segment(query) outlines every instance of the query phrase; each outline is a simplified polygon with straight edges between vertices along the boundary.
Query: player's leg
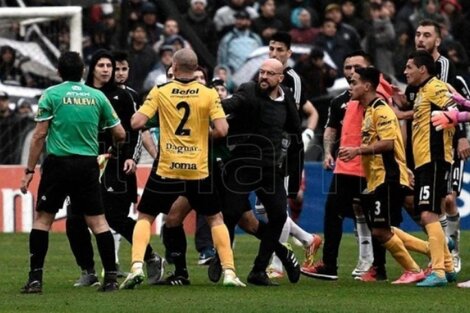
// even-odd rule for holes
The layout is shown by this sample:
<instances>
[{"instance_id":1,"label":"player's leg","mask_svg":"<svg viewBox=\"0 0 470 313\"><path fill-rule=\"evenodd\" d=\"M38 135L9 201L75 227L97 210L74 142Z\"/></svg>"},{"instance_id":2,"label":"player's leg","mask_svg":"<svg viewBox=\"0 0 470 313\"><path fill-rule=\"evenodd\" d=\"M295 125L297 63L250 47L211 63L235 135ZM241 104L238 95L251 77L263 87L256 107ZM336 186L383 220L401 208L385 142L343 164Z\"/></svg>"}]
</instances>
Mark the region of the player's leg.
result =
<instances>
[{"instance_id":1,"label":"player's leg","mask_svg":"<svg viewBox=\"0 0 470 313\"><path fill-rule=\"evenodd\" d=\"M422 287L435 287L447 285L446 272L446 254L448 259L450 255L445 239L445 235L439 220L439 215L445 202L445 197L447 193L447 176L450 166L446 163L440 163L434 162L427 165L420 167L416 172L415 206L421 214L421 222L424 226L428 235L432 267L432 272L426 279L416 285ZM447 264L449 268L449 272L453 272L453 264Z\"/></svg>"},{"instance_id":2,"label":"player's leg","mask_svg":"<svg viewBox=\"0 0 470 313\"><path fill-rule=\"evenodd\" d=\"M55 215L62 206L67 195L67 186L64 182L64 171L63 164L54 157L48 156L45 160L42 166L42 174L38 190L38 199L36 207L36 213L31 231L29 237L29 241L30 269L27 282L21 289L21 293L41 293L43 281L43 270L45 258L48 250L49 238L49 231L54 220Z\"/></svg>"},{"instance_id":3,"label":"player's leg","mask_svg":"<svg viewBox=\"0 0 470 313\"><path fill-rule=\"evenodd\" d=\"M77 263L81 269L81 276L74 284L75 287L88 286L96 286L100 284L94 266L94 255L90 232L88 226L82 213L75 212L69 198L67 201L67 208L66 231L70 246Z\"/></svg>"}]
</instances>

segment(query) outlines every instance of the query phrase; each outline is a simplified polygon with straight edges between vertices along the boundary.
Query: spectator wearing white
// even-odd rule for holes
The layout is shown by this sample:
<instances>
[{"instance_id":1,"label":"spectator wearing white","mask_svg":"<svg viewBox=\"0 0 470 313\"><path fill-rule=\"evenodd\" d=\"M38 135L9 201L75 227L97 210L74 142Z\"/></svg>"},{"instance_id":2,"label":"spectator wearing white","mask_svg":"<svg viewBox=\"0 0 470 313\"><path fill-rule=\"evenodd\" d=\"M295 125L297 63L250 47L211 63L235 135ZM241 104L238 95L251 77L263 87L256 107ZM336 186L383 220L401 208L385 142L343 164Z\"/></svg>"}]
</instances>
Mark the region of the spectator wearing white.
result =
<instances>
[{"instance_id":1,"label":"spectator wearing white","mask_svg":"<svg viewBox=\"0 0 470 313\"><path fill-rule=\"evenodd\" d=\"M222 7L217 10L214 16L214 22L216 29L217 33L221 36L228 32L235 23L235 13L245 11L249 14L250 19L254 19L259 16L256 10L250 6L246 5L247 0L230 0L228 5Z\"/></svg>"},{"instance_id":2,"label":"spectator wearing white","mask_svg":"<svg viewBox=\"0 0 470 313\"><path fill-rule=\"evenodd\" d=\"M262 40L258 35L250 30L251 23L250 14L246 11L239 11L234 14L235 24L233 29L223 37L219 45L217 60L219 65L220 64L228 66L232 72L241 67L252 52L256 49L262 46Z\"/></svg>"}]
</instances>

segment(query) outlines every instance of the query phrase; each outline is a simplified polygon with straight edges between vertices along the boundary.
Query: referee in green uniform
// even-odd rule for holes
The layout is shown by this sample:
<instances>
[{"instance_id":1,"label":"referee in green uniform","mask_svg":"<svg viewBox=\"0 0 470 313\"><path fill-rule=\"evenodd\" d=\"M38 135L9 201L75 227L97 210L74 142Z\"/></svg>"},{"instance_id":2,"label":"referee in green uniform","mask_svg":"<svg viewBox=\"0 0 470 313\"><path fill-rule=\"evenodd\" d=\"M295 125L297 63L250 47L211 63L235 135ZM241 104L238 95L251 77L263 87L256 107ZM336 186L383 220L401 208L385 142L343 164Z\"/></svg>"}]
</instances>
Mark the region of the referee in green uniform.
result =
<instances>
[{"instance_id":1,"label":"referee in green uniform","mask_svg":"<svg viewBox=\"0 0 470 313\"><path fill-rule=\"evenodd\" d=\"M104 282L100 289L102 291L112 291L117 289L114 247L114 240L104 215L99 186L99 170L97 161L98 151L98 129L110 128L116 145L125 141L125 132L113 108L103 93L80 82L85 65L77 52L65 52L59 59L58 70L63 82L46 90L39 101L38 111L35 119L37 124L32 138L27 166L21 185L21 191L25 194L35 172L35 168L45 143L48 155L43 164L43 170L38 191L37 212L29 238L30 258L30 270L28 280L21 293L42 293L43 266L48 247L48 234L58 209L63 206L66 196L70 196L71 201L85 216L86 221L95 236L105 272Z\"/></svg>"}]
</instances>

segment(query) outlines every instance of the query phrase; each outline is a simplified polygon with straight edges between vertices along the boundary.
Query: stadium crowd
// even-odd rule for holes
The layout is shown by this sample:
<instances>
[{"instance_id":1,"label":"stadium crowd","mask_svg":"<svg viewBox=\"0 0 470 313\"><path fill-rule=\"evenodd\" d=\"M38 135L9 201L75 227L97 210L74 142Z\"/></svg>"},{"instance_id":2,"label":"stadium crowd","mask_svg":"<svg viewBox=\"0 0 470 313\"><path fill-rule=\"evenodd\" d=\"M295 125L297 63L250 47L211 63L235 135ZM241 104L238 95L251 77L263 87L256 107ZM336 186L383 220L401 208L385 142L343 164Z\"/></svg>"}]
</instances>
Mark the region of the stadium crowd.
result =
<instances>
[{"instance_id":1,"label":"stadium crowd","mask_svg":"<svg viewBox=\"0 0 470 313\"><path fill-rule=\"evenodd\" d=\"M95 233L106 272L101 291L116 291L118 272L108 223L132 244L132 268L119 288L132 289L144 280L143 264L147 263L147 275L152 284L190 285L186 262L186 242L182 221L192 207L206 218L197 221L206 226L200 264L208 264L209 279L216 282L224 275L223 286L246 286L236 275L231 246L236 225L260 239L259 251L247 280L250 284L270 286L286 272L290 282L297 283L300 275L336 281L341 225L346 216L355 220L359 245L359 261L352 274L358 281L386 281L385 254L387 250L405 271L393 284L417 283L418 287L440 287L456 281L462 265L459 254L459 214L455 203L462 187L463 163L470 155L470 147L464 123L468 116L456 112L467 109L470 39L467 34L469 5L455 0L430 0L310 1L238 0L218 1L196 0L172 2L132 0L90 6L85 13L83 63L67 51L67 36L62 36L61 68L89 66L86 87L97 91L111 134L104 133L99 148L75 150L68 140L81 131L54 121L60 118L70 122L70 115L53 110L63 102L52 92L61 88L83 88L76 75L67 83L47 89L40 101L30 153L21 188L26 193L45 140L47 149L39 191L38 211L30 237L31 269L22 293L42 293L42 275L50 225L61 201L70 196L70 216L80 215L82 231L87 232L85 222ZM323 258L315 263L315 256L323 240L317 235L307 233L294 223L301 211L304 190L303 159L315 139L324 145L325 153L320 156L326 169L335 171L326 207ZM99 188L105 207L79 196L69 185L74 183L51 170L51 163L73 168L69 160L76 158L85 163L98 152L110 160ZM139 217L136 223L123 216L115 221L113 211L136 202L134 185L124 203L116 187L117 177L126 178L128 186L135 183L135 170L142 142L154 160L153 170L138 209ZM99 285L93 266L93 257L73 249L73 235L67 234L82 274L75 286ZM167 260L148 247L150 226L158 213L167 214L163 237ZM268 55L255 66L258 70L239 85L232 78L257 48L268 45ZM12 48L2 47L2 81L13 80L24 86L34 86L34 78L3 60ZM8 108L8 94L1 92L1 128L16 115L18 123L33 116L24 102L17 104L17 113ZM428 235L426 242L400 229L402 205ZM292 234L305 249L305 260L301 265L286 242ZM327 88L343 77L350 87L332 100ZM247 199L250 192L257 193L256 209L267 215L267 222L256 220ZM418 252L429 257L429 268L421 269L408 252ZM96 101L76 93L70 103L82 104ZM175 265L175 272L164 279L162 271L167 261ZM311 51L300 55L292 53L295 45L306 45ZM129 140L115 134L118 117ZM351 194L339 197L336 190L351 187ZM84 203L96 205L93 212L80 207ZM129 75L117 75L124 65ZM89 176L98 175L98 163ZM269 262L274 252L279 261ZM470 281L458 285L469 289ZM208 145L209 136L217 141Z\"/></svg>"}]
</instances>

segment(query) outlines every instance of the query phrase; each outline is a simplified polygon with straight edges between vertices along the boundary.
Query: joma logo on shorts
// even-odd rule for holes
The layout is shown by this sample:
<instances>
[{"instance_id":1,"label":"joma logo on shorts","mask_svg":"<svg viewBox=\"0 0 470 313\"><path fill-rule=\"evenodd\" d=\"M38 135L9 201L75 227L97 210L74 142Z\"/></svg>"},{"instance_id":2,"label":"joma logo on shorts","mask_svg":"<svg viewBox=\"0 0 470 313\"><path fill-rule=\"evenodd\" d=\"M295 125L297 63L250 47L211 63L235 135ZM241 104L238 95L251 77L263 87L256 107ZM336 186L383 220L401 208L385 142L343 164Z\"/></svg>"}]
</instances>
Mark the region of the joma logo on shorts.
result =
<instances>
[{"instance_id":1,"label":"joma logo on shorts","mask_svg":"<svg viewBox=\"0 0 470 313\"><path fill-rule=\"evenodd\" d=\"M195 163L186 163L172 162L170 166L170 169L174 169L191 170L197 170L197 167Z\"/></svg>"},{"instance_id":2,"label":"joma logo on shorts","mask_svg":"<svg viewBox=\"0 0 470 313\"><path fill-rule=\"evenodd\" d=\"M177 88L173 88L172 90L172 94L183 95L193 95L198 94L199 90L199 88L195 89L190 89L182 90Z\"/></svg>"}]
</instances>

